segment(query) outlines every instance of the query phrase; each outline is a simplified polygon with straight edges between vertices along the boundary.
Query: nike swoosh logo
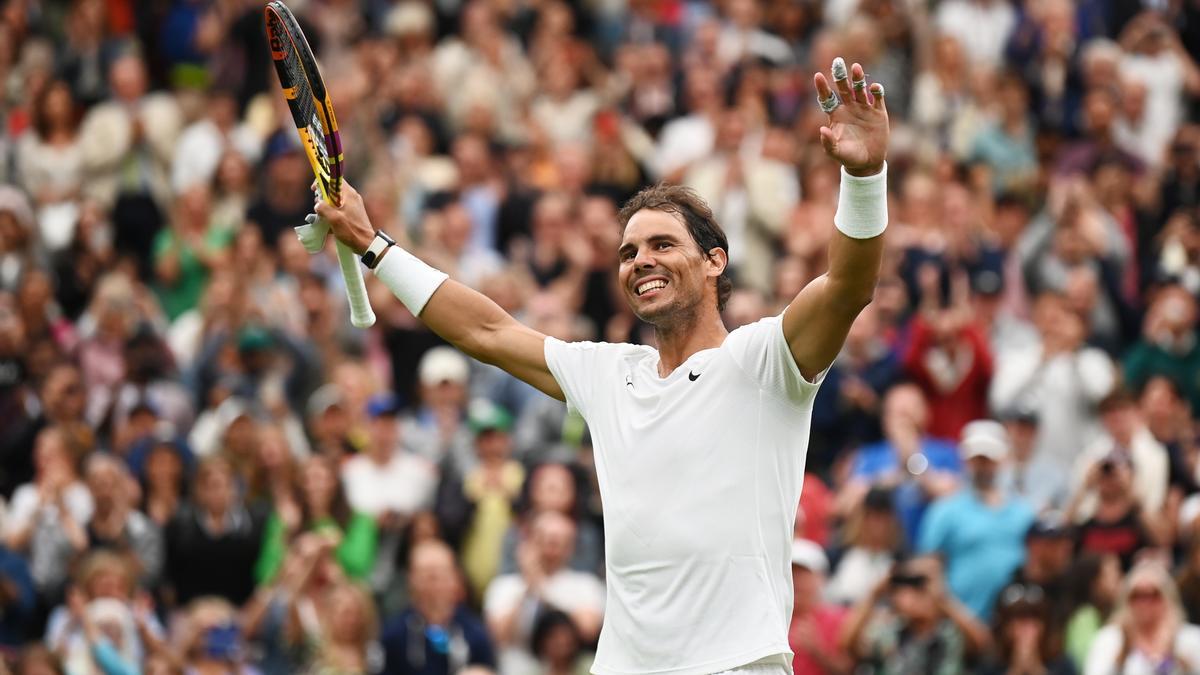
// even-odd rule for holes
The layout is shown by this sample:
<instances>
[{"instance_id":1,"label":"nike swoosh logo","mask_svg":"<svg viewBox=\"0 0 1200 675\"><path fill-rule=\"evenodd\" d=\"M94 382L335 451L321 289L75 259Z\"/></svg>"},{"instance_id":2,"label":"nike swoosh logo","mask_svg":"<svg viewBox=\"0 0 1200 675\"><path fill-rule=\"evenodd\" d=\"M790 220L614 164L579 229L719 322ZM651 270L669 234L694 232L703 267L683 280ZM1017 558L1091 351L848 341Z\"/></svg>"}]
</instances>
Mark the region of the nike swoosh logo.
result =
<instances>
[{"instance_id":1,"label":"nike swoosh logo","mask_svg":"<svg viewBox=\"0 0 1200 675\"><path fill-rule=\"evenodd\" d=\"M690 381L695 381L700 377L702 373L698 374L691 371L689 371L689 375L688 376Z\"/></svg>"}]
</instances>

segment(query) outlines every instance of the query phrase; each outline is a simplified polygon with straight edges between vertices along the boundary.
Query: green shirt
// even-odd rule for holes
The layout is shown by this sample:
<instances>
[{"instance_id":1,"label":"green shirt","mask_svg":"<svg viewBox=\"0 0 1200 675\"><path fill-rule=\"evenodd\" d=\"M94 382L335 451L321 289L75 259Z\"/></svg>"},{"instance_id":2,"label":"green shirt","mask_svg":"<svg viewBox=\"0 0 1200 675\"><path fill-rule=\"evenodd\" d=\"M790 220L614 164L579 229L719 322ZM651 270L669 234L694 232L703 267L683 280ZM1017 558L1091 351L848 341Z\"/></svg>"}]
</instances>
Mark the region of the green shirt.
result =
<instances>
[{"instance_id":1,"label":"green shirt","mask_svg":"<svg viewBox=\"0 0 1200 675\"><path fill-rule=\"evenodd\" d=\"M1193 411L1200 410L1200 341L1184 354L1172 354L1158 345L1140 339L1126 354L1123 365L1128 382L1136 390L1143 386L1151 377L1162 375L1175 382L1191 405Z\"/></svg>"},{"instance_id":2,"label":"green shirt","mask_svg":"<svg viewBox=\"0 0 1200 675\"><path fill-rule=\"evenodd\" d=\"M171 285L158 280L154 288L164 311L171 320L198 306L205 289L209 276L209 271L199 259L190 244L180 241L173 229L165 228L156 235L153 245L153 257L156 264L174 250L177 250L179 265L179 276ZM231 230L220 228L211 228L205 233L204 243L207 248L215 250L222 250L228 247L236 234Z\"/></svg>"},{"instance_id":3,"label":"green shirt","mask_svg":"<svg viewBox=\"0 0 1200 675\"><path fill-rule=\"evenodd\" d=\"M1078 670L1082 673L1093 640L1104 624L1103 617L1097 608L1091 605L1084 605L1076 610L1071 616L1067 624L1065 634L1065 650Z\"/></svg>"},{"instance_id":4,"label":"green shirt","mask_svg":"<svg viewBox=\"0 0 1200 675\"><path fill-rule=\"evenodd\" d=\"M371 571L374 564L378 541L378 528L374 519L356 511L350 517L344 530L331 518L326 518L312 524L308 531L314 532L333 531L341 534L341 542L335 551L335 556L348 578L356 580L364 580ZM277 513L272 513L265 526L263 547L256 565L255 576L259 585L273 580L282 566L289 547L289 543L284 523Z\"/></svg>"}]
</instances>

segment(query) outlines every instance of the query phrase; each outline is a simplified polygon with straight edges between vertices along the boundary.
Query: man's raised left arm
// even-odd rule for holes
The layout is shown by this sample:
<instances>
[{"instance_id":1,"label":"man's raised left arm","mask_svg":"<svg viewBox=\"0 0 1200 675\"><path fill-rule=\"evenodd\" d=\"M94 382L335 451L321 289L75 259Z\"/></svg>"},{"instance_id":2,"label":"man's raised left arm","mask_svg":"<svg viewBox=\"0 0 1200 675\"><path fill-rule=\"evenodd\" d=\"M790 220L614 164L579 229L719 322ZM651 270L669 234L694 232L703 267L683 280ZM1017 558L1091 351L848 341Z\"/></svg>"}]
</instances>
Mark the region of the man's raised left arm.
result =
<instances>
[{"instance_id":1,"label":"man's raised left arm","mask_svg":"<svg viewBox=\"0 0 1200 675\"><path fill-rule=\"evenodd\" d=\"M841 164L842 170L838 210L835 219L836 230L829 245L828 271L805 286L784 311L783 329L793 357L803 376L811 381L827 369L841 349L851 326L861 310L870 303L879 274L884 246L882 235L887 223L886 186L886 157L889 129L883 86L878 83L868 84L862 67L856 63L849 70L840 56L833 62L833 89L823 73L814 74L819 103L828 116L828 123L820 129L821 140L827 154Z\"/></svg>"}]
</instances>

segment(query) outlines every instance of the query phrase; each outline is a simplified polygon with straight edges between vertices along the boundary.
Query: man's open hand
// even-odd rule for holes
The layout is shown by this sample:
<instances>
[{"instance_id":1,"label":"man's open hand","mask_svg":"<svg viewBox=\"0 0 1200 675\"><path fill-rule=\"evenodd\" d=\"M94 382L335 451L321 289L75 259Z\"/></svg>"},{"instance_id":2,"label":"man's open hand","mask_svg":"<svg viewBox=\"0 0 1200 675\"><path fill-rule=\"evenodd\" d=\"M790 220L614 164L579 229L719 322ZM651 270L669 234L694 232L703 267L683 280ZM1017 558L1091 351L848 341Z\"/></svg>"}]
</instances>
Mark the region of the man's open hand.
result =
<instances>
[{"instance_id":1,"label":"man's open hand","mask_svg":"<svg viewBox=\"0 0 1200 675\"><path fill-rule=\"evenodd\" d=\"M814 74L814 84L820 101L829 101L835 91L840 102L828 114L828 123L820 129L821 142L829 155L843 165L851 175L864 176L878 173L882 168L887 153L890 131L883 86L877 82L868 85L863 67L855 62L848 71L843 59L839 56L834 62L832 70L833 87L824 73Z\"/></svg>"}]
</instances>

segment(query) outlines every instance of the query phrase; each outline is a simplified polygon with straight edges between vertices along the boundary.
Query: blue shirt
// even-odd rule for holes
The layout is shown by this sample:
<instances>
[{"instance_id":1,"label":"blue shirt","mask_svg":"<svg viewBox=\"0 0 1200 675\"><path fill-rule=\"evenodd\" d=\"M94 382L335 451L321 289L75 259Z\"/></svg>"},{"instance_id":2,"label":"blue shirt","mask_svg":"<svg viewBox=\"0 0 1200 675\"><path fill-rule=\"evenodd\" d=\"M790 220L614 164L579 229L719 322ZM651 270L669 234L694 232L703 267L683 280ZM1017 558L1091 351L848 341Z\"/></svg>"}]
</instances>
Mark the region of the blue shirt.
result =
<instances>
[{"instance_id":1,"label":"blue shirt","mask_svg":"<svg viewBox=\"0 0 1200 675\"><path fill-rule=\"evenodd\" d=\"M889 475L899 472L907 476L907 469L900 466L897 452L887 440L865 446L859 452L852 470L852 478L871 484L882 483ZM921 521L930 502L915 480L909 479L897 485L893 497L896 513L904 531L906 544L911 548L915 542ZM962 474L962 464L955 445L945 441L927 437L921 440L920 451L930 463L927 469L958 475Z\"/></svg>"},{"instance_id":2,"label":"blue shirt","mask_svg":"<svg viewBox=\"0 0 1200 675\"><path fill-rule=\"evenodd\" d=\"M482 622L462 606L455 610L449 626L429 626L414 609L408 609L387 622L382 632L381 640L385 656L383 673L387 675L452 675L468 665L479 665L494 669L497 665L491 640Z\"/></svg>"},{"instance_id":3,"label":"blue shirt","mask_svg":"<svg viewBox=\"0 0 1200 675\"><path fill-rule=\"evenodd\" d=\"M947 584L952 593L978 617L986 621L991 616L997 595L1024 560L1026 534L1036 515L1024 500L1008 499L998 506L990 506L980 501L973 489L965 488L935 502L929 509L921 528L918 548L921 553L941 553L945 558Z\"/></svg>"}]
</instances>

